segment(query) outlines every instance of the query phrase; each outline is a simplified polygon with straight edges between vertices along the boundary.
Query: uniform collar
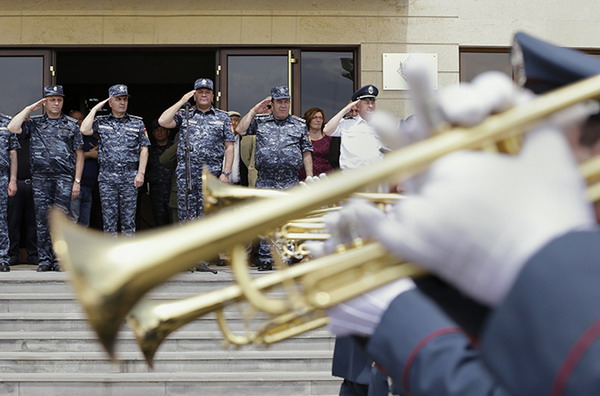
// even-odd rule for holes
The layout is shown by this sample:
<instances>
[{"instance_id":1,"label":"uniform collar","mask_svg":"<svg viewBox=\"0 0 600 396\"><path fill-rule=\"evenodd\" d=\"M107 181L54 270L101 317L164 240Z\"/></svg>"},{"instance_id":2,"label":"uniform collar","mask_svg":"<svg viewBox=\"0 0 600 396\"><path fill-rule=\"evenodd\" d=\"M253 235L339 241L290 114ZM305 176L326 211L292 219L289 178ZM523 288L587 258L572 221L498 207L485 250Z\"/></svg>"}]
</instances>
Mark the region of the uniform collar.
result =
<instances>
[{"instance_id":1,"label":"uniform collar","mask_svg":"<svg viewBox=\"0 0 600 396\"><path fill-rule=\"evenodd\" d=\"M215 110L214 107L211 106L211 108L205 112L197 108L194 109L194 112L196 112L200 114L208 114L210 113L215 114Z\"/></svg>"},{"instance_id":2,"label":"uniform collar","mask_svg":"<svg viewBox=\"0 0 600 396\"><path fill-rule=\"evenodd\" d=\"M43 114L44 120L49 121L47 120L58 121L62 120L66 117L64 113L61 112L58 118L50 118L47 113L45 113Z\"/></svg>"},{"instance_id":3,"label":"uniform collar","mask_svg":"<svg viewBox=\"0 0 600 396\"><path fill-rule=\"evenodd\" d=\"M120 118L115 117L112 113L112 111L109 115L109 119L110 118L117 120L125 120L129 119L129 114L126 112L124 116Z\"/></svg>"},{"instance_id":4,"label":"uniform collar","mask_svg":"<svg viewBox=\"0 0 600 396\"><path fill-rule=\"evenodd\" d=\"M288 115L285 119L281 120L279 120L275 119L273 114L272 113L267 117L267 121L271 121L271 120L276 122L283 123L287 122L291 122L291 118L292 116L288 114Z\"/></svg>"},{"instance_id":5,"label":"uniform collar","mask_svg":"<svg viewBox=\"0 0 600 396\"><path fill-rule=\"evenodd\" d=\"M354 118L355 118L357 124L362 122L367 123L368 123L367 120L366 120L359 115L361 114L357 114Z\"/></svg>"}]
</instances>

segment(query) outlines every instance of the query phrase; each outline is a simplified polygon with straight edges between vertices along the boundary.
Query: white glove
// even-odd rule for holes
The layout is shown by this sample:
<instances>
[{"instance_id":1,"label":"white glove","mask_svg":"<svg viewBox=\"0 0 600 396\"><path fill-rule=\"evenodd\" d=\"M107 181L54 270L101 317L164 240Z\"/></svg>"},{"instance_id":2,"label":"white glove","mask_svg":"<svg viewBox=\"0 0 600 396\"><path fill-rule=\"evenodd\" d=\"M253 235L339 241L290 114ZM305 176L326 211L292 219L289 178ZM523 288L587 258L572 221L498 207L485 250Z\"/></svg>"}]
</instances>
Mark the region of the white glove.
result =
<instances>
[{"instance_id":1,"label":"white glove","mask_svg":"<svg viewBox=\"0 0 600 396\"><path fill-rule=\"evenodd\" d=\"M377 326L390 303L399 295L404 292L416 288L414 283L410 278L395 281L328 309L328 315L330 319L329 330L338 336L353 335L371 335ZM350 243L356 238L365 238L370 236L365 231L361 224L357 222L359 218L368 217L370 221L377 223L387 217L384 213L369 203L361 199L352 199L338 212L326 215L324 220L327 231L331 234L331 238L324 243L313 241L304 243L313 257L320 257L334 252L336 246L342 244L346 245ZM360 212L360 217L356 214Z\"/></svg>"},{"instance_id":2,"label":"white glove","mask_svg":"<svg viewBox=\"0 0 600 396\"><path fill-rule=\"evenodd\" d=\"M316 176L307 176L305 180L306 181L300 181L300 183L299 184L303 186L307 186L311 184L320 180L326 179L327 177L325 173L321 173L320 175Z\"/></svg>"},{"instance_id":3,"label":"white glove","mask_svg":"<svg viewBox=\"0 0 600 396\"><path fill-rule=\"evenodd\" d=\"M383 315L393 300L399 295L416 287L411 278L403 278L390 283L333 307L328 310L328 315L330 319L329 330L334 334L338 336L356 335L369 336L373 334Z\"/></svg>"},{"instance_id":4,"label":"white glove","mask_svg":"<svg viewBox=\"0 0 600 396\"><path fill-rule=\"evenodd\" d=\"M445 157L433 165L421 195L404 200L395 207L395 215L377 223L369 220L372 216L368 212L354 211L367 233L371 233L392 252L408 260L419 263L438 274L473 298L490 306L498 305L507 293L525 262L537 251L551 240L575 229L594 229L594 219L591 207L585 198L585 187L576 164L561 132L549 125L530 133L520 157L478 152L464 152Z\"/></svg>"}]
</instances>

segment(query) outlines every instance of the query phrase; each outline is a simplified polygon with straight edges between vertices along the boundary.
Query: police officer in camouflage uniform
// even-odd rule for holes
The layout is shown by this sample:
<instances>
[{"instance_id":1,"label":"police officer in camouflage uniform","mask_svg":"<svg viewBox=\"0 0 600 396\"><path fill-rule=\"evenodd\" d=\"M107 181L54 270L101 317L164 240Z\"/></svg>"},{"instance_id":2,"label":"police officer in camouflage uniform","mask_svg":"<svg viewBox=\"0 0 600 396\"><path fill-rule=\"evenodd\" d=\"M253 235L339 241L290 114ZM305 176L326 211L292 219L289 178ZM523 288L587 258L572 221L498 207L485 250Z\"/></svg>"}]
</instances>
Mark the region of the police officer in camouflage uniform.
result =
<instances>
[{"instance_id":1,"label":"police officer in camouflage uniform","mask_svg":"<svg viewBox=\"0 0 600 396\"><path fill-rule=\"evenodd\" d=\"M127 113L129 96L127 85L118 84L109 87L109 98L102 101L93 107L82 123L81 128L82 135L90 135L95 131L99 136L98 159L100 169L98 179L102 210L104 231L116 236L119 230L125 235L130 236L136 231L135 219L137 203L137 189L143 185L148 157L148 148L150 144L142 118ZM101 109L108 101L112 114L95 117L97 111Z\"/></svg>"},{"instance_id":2,"label":"police officer in camouflage uniform","mask_svg":"<svg viewBox=\"0 0 600 396\"><path fill-rule=\"evenodd\" d=\"M194 84L194 90L187 93L175 104L163 112L159 119L160 125L168 129L179 128L179 135L177 151L177 164L176 171L178 198L178 216L181 223L203 215L202 177L202 165L206 165L209 171L223 182L228 184L233 162L233 143L235 139L230 127L231 121L228 113L212 106L214 95L214 86L213 81L207 78L198 78ZM193 95L197 107L189 111L189 120L186 121L186 111L182 108ZM191 190L188 190L187 169L188 165L191 178ZM189 164L186 164L186 142L189 142Z\"/></svg>"},{"instance_id":3,"label":"police officer in camouflage uniform","mask_svg":"<svg viewBox=\"0 0 600 396\"><path fill-rule=\"evenodd\" d=\"M26 107L12 119L8 125L8 130L14 133L24 133L26 138L30 140L32 183L36 216L38 253L39 259L38 272L60 270L53 248L48 223L48 211L52 206L56 206L67 213L70 206L70 200L77 198L79 194L83 164L82 137L76 120L61 113L64 101L64 91L62 85L44 87L44 98ZM26 120L30 113L44 106L45 115L34 116Z\"/></svg>"},{"instance_id":4,"label":"police officer in camouflage uniform","mask_svg":"<svg viewBox=\"0 0 600 396\"><path fill-rule=\"evenodd\" d=\"M303 119L289 114L290 106L290 96L288 87L280 86L272 89L271 96L266 98L253 107L242 119L237 127L236 132L241 135L249 134L256 136L255 166L258 172L256 187L268 189L287 189L299 184L298 173L303 164L306 171L307 176L313 176L312 157L312 144L308 138L306 124ZM268 243L263 240L260 245L259 252L259 270L272 270L272 260ZM272 114L257 117L257 115L266 112L270 104L272 108Z\"/></svg>"},{"instance_id":5,"label":"police officer in camouflage uniform","mask_svg":"<svg viewBox=\"0 0 600 396\"><path fill-rule=\"evenodd\" d=\"M17 191L17 166L18 166L16 150L21 148L16 136L9 132L7 126L11 118L4 114L0 113L0 147L4 148L0 153L0 272L6 272L10 271L9 260L9 249L10 245L8 225L7 221L8 215L7 211L8 205L8 196L14 196Z\"/></svg>"}]
</instances>

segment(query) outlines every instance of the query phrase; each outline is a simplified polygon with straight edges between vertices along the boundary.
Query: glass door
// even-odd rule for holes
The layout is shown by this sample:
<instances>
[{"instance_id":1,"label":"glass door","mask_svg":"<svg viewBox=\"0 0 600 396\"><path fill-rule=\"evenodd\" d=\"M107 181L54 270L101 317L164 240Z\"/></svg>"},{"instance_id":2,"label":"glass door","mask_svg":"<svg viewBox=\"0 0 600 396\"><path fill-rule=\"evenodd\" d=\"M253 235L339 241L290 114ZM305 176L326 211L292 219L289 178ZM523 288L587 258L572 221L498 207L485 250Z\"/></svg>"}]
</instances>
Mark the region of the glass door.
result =
<instances>
[{"instance_id":1,"label":"glass door","mask_svg":"<svg viewBox=\"0 0 600 396\"><path fill-rule=\"evenodd\" d=\"M287 49L259 49L247 50L233 49L231 50L222 50L220 56L220 65L218 72L220 91L217 95L217 107L226 110L235 110L244 115L257 103L269 95L272 87L284 85L290 87L292 102L291 108L293 113L297 112L295 101L296 82L294 76L296 75L297 59L296 51Z\"/></svg>"},{"instance_id":2,"label":"glass door","mask_svg":"<svg viewBox=\"0 0 600 396\"><path fill-rule=\"evenodd\" d=\"M257 103L269 95L273 86L286 85L290 87L292 99L291 112L300 117L310 107L321 107L330 118L347 103L357 86L357 74L355 64L357 48L317 48L295 49L256 49L226 49L220 51L217 69L217 84L219 88L217 95L217 107L226 110L235 110L244 115Z\"/></svg>"},{"instance_id":3,"label":"glass door","mask_svg":"<svg viewBox=\"0 0 600 396\"><path fill-rule=\"evenodd\" d=\"M43 86L51 84L52 75L53 71L50 65L50 51L38 51L0 50L0 85L2 88L2 95L0 95L0 112L13 116L20 111L26 106L42 98Z\"/></svg>"}]
</instances>

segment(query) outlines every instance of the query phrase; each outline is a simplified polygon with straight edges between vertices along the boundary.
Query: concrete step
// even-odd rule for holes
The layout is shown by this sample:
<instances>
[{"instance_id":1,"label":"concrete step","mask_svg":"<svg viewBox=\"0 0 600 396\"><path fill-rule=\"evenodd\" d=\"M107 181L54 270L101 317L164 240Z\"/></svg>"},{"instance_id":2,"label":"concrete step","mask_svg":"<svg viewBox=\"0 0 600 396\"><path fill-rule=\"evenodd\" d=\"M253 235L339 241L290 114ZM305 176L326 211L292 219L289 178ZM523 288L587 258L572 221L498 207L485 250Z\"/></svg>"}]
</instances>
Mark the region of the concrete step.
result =
<instances>
[{"instance_id":1,"label":"concrete step","mask_svg":"<svg viewBox=\"0 0 600 396\"><path fill-rule=\"evenodd\" d=\"M236 373L209 371L211 372L186 373L116 373L112 374L92 373L47 374L43 373L0 373L0 393L4 396L79 396L83 394L87 396L174 396L204 396L227 395L259 396L270 395L292 395L315 396L337 395L341 381L327 373L304 372L250 371Z\"/></svg>"},{"instance_id":2,"label":"concrete step","mask_svg":"<svg viewBox=\"0 0 600 396\"><path fill-rule=\"evenodd\" d=\"M160 358L154 362L154 372L205 372L214 371L235 373L248 371L311 372L320 372L327 371L331 366L331 351L248 351L240 350L224 351L164 352L160 353ZM151 371L147 366L141 353L131 352L117 352L117 362L112 362L106 354L101 352L54 352L0 352L0 372L7 373L91 373L104 372L139 373Z\"/></svg>"},{"instance_id":3,"label":"concrete step","mask_svg":"<svg viewBox=\"0 0 600 396\"><path fill-rule=\"evenodd\" d=\"M0 332L13 331L16 329L26 332L31 332L35 331L42 332L44 336L48 336L54 332L63 331L79 332L84 331L92 331L84 313L70 313L52 312L44 313L40 312L28 313L11 312L9 313L0 313ZM249 321L246 320L242 314L234 310L225 312L229 327L236 332L242 331L249 326L254 330L265 321L266 315L258 315ZM195 320L183 326L180 330L185 331L217 331L218 329L214 314L210 313ZM121 329L121 332L130 331L128 325L124 324Z\"/></svg>"},{"instance_id":4,"label":"concrete step","mask_svg":"<svg viewBox=\"0 0 600 396\"><path fill-rule=\"evenodd\" d=\"M69 352L102 352L103 350L92 332L68 332L64 331L45 335L39 332L0 332L0 352L50 352L54 351ZM207 331L198 332L184 331L178 331L169 336L161 345L155 358L160 359L162 352L224 351L222 333ZM246 351L287 351L291 350L333 351L335 339L327 330L316 330L272 345L268 347L248 345L240 349ZM116 350L123 352L139 352L139 347L131 332L127 331L121 334Z\"/></svg>"},{"instance_id":5,"label":"concrete step","mask_svg":"<svg viewBox=\"0 0 600 396\"><path fill-rule=\"evenodd\" d=\"M60 293L20 292L18 293L0 293L0 313L20 312L21 313L40 313L44 312L67 313L75 313L84 312L74 293ZM163 301L173 301L196 296L197 294L184 293L160 292L153 291L147 295L148 299ZM267 294L272 297L280 298L284 296L282 292L275 291Z\"/></svg>"},{"instance_id":6,"label":"concrete step","mask_svg":"<svg viewBox=\"0 0 600 396\"><path fill-rule=\"evenodd\" d=\"M33 270L29 271L22 271L0 272L0 284L2 284L2 293L30 293L34 291L37 293L73 293L73 288L69 280L68 274L64 272L48 272L38 273ZM223 267L217 268L226 268L215 275L210 273L199 272L191 273L186 272L176 275L154 289L155 292L164 293L175 293L193 295L233 284L233 276L229 268ZM250 271L255 277L262 273L255 270Z\"/></svg>"}]
</instances>

